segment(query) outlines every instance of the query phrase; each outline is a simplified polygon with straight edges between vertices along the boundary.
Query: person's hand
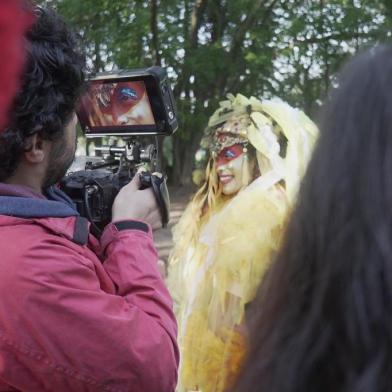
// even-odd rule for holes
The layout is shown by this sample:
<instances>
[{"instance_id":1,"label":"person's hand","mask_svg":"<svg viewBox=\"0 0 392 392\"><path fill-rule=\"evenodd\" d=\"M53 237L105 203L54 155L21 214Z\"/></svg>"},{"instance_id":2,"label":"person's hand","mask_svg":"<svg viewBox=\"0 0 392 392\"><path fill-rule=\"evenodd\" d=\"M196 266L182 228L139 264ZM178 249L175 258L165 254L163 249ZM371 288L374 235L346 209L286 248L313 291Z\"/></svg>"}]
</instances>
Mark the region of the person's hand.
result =
<instances>
[{"instance_id":1,"label":"person's hand","mask_svg":"<svg viewBox=\"0 0 392 392\"><path fill-rule=\"evenodd\" d=\"M123 187L115 198L112 208L112 222L124 220L136 220L143 221L151 225L152 229L157 229L162 227L161 217L160 212L155 199L152 188L148 188L140 191L140 186L139 173L137 173L129 184Z\"/></svg>"}]
</instances>

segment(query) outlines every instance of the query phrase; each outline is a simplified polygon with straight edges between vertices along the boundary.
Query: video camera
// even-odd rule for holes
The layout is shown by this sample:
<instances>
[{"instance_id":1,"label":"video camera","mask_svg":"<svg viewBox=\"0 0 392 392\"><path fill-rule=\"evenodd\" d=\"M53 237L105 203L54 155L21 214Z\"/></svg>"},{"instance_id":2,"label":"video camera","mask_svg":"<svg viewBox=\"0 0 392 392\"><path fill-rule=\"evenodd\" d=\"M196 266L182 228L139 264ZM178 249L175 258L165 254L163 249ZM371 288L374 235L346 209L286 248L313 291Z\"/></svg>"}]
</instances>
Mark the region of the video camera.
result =
<instances>
[{"instance_id":1,"label":"video camera","mask_svg":"<svg viewBox=\"0 0 392 392\"><path fill-rule=\"evenodd\" d=\"M139 165L148 164L151 170L139 174L142 189L151 187L161 212L163 227L168 223L170 204L165 175L156 172L159 162L157 137L171 135L178 128L176 110L172 92L166 72L163 68L154 66L146 69L108 73L101 73L90 79L88 89L81 99L77 114L82 130L87 138L118 136L124 146L110 145L95 147L95 151L102 156L86 157L83 170L69 171L60 184L61 189L73 200L80 214L90 220L94 234L99 235L103 229L111 220L111 210L113 202L119 190L131 180L137 172ZM146 144L140 141L147 135L155 135L155 144Z\"/></svg>"}]
</instances>

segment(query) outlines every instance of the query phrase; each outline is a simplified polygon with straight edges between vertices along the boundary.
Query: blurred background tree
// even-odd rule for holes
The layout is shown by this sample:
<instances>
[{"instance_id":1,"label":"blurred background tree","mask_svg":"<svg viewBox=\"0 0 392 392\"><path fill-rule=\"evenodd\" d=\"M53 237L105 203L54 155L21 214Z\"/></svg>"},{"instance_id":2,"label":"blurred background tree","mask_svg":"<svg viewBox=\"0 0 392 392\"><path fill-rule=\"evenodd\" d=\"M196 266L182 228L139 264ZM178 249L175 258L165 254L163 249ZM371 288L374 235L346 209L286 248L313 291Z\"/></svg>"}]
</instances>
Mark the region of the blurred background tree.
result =
<instances>
[{"instance_id":1,"label":"blurred background tree","mask_svg":"<svg viewBox=\"0 0 392 392\"><path fill-rule=\"evenodd\" d=\"M387 0L134 0L37 0L41 4L48 4L57 9L73 27L79 31L84 38L90 69L95 72L107 70L140 68L153 65L166 66L171 79L178 108L180 124L178 132L163 143L167 170L171 173L171 182L176 185L185 185L190 182L194 159L205 126L210 115L228 92L252 95L262 98L279 97L314 117L339 67L348 57L367 45L388 40L392 30L392 1Z\"/></svg>"}]
</instances>

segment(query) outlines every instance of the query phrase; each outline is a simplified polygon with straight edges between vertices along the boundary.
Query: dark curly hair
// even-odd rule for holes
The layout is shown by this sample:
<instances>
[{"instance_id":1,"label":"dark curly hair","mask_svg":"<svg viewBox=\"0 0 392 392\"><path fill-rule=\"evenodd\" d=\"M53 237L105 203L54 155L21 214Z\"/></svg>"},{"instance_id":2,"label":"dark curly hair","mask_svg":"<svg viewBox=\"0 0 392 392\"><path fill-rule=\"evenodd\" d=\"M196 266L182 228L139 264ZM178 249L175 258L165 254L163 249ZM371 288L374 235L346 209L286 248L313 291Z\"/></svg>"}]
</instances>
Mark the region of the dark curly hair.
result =
<instances>
[{"instance_id":1,"label":"dark curly hair","mask_svg":"<svg viewBox=\"0 0 392 392\"><path fill-rule=\"evenodd\" d=\"M85 74L85 57L79 46L78 36L70 30L61 17L52 10L47 8L35 7L36 21L26 35L26 65L22 80L22 87L13 105L10 124L0 135L0 181L4 181L11 176L16 169L25 148L25 139L38 131L44 139L55 140L62 137L64 129L71 118L78 99L84 88Z\"/></svg>"}]
</instances>

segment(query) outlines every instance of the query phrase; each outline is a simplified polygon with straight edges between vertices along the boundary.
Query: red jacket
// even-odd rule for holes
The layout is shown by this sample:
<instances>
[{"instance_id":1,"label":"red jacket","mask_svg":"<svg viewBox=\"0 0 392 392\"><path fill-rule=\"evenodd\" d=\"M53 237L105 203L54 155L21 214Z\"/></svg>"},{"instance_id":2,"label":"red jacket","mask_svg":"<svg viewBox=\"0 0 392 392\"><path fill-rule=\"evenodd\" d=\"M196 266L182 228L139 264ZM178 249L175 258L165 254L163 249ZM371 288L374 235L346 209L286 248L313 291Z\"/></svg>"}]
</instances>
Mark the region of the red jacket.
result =
<instances>
[{"instance_id":1,"label":"red jacket","mask_svg":"<svg viewBox=\"0 0 392 392\"><path fill-rule=\"evenodd\" d=\"M19 390L32 392L53 391L57 392L98 391L168 392L174 391L177 379L178 351L176 341L176 324L172 310L172 301L159 274L156 262L157 256L152 240L151 232L109 225L105 230L100 242L90 235L85 245L79 244L83 235L83 221L77 217L55 218L20 218L0 215L0 391Z\"/></svg>"}]
</instances>

